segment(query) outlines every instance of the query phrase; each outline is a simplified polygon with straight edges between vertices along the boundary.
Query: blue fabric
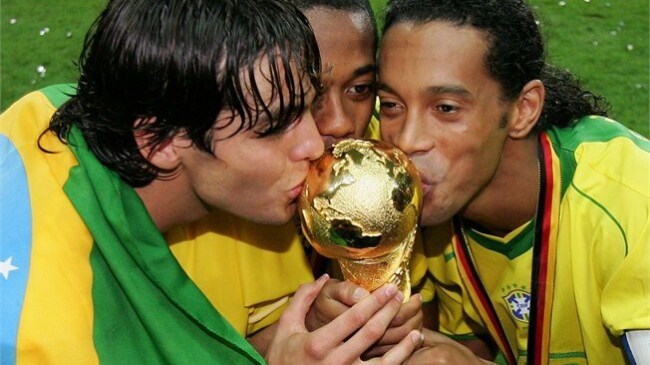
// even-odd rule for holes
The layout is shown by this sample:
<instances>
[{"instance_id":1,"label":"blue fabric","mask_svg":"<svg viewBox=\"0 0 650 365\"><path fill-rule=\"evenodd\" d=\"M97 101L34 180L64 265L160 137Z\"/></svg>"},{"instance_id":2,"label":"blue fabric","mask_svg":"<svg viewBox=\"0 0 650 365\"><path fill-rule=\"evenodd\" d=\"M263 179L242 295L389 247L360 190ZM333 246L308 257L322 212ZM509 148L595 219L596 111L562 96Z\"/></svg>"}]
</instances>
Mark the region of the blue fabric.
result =
<instances>
[{"instance_id":1,"label":"blue fabric","mask_svg":"<svg viewBox=\"0 0 650 365\"><path fill-rule=\"evenodd\" d=\"M16 358L16 349L18 327L24 299L29 270L32 232L31 207L26 174L22 160L18 152L9 139L0 134L0 307L2 311L0 325L0 364L15 364Z\"/></svg>"}]
</instances>

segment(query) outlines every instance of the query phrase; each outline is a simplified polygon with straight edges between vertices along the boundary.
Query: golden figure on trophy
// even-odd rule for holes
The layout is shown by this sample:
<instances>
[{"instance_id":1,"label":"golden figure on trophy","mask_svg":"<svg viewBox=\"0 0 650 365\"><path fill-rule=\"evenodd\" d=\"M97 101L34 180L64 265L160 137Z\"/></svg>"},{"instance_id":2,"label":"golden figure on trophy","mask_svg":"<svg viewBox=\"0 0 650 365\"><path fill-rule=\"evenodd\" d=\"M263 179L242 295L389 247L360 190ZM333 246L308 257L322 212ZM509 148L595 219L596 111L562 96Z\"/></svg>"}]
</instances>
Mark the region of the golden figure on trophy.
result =
<instances>
[{"instance_id":1,"label":"golden figure on trophy","mask_svg":"<svg viewBox=\"0 0 650 365\"><path fill-rule=\"evenodd\" d=\"M415 167L402 151L385 142L349 139L341 141L329 148L321 158L313 163L307 176L304 188L299 200L299 213L303 232L309 242L321 255L338 260L345 279L358 284L371 291L388 282L396 283L407 301L410 295L410 285L408 265L417 229L422 197L420 177Z\"/></svg>"}]
</instances>

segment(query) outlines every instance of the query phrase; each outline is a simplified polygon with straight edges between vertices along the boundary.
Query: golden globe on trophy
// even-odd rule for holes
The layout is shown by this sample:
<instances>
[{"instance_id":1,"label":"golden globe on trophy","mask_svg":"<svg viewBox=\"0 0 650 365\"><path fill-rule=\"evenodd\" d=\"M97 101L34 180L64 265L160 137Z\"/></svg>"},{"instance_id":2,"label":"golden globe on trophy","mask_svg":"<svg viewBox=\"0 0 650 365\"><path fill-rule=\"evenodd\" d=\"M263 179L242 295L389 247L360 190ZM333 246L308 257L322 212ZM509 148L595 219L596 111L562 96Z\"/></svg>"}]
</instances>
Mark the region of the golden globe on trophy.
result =
<instances>
[{"instance_id":1,"label":"golden globe on trophy","mask_svg":"<svg viewBox=\"0 0 650 365\"><path fill-rule=\"evenodd\" d=\"M358 284L371 291L388 282L396 283L407 301L410 295L410 283L408 266L413 244L416 234L422 198L421 181L416 168L402 151L383 141L347 139L339 142L327 150L322 157L312 163L298 205L299 214L303 233L317 252L326 257L338 259L344 279Z\"/></svg>"}]
</instances>

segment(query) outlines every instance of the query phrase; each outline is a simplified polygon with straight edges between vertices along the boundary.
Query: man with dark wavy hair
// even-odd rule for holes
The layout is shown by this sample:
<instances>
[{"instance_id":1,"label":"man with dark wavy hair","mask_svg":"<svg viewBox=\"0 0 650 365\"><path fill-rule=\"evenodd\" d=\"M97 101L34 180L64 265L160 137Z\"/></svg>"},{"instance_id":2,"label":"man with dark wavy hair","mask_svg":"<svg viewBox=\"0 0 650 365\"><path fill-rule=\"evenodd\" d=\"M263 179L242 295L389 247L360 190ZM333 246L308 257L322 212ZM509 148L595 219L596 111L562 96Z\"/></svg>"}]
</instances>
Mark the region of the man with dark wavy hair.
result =
<instances>
[{"instance_id":1,"label":"man with dark wavy hair","mask_svg":"<svg viewBox=\"0 0 650 365\"><path fill-rule=\"evenodd\" d=\"M460 340L487 333L496 343L508 364L607 364L650 363L647 347L650 335L650 142L608 117L604 99L582 88L572 74L546 64L544 42L530 7L522 0L394 0L389 4L380 51L379 90L381 136L406 151L421 173L424 194L422 222L430 273L434 276L440 316L439 332ZM418 354L423 363L476 363L480 361L456 343L442 336L430 335L426 342L437 345Z\"/></svg>"},{"instance_id":2,"label":"man with dark wavy hair","mask_svg":"<svg viewBox=\"0 0 650 365\"><path fill-rule=\"evenodd\" d=\"M312 251L294 221L280 226L261 225L220 209L195 222L172 229L166 235L172 251L185 271L240 334L245 335L258 351L264 355L273 335L277 321L297 287L302 283L311 282L325 271L328 261ZM377 26L369 0L288 0L299 8L309 21L317 41L322 64L321 83L323 87L310 108L319 133L326 147L345 138L378 138L378 120L372 118L375 102ZM324 287L308 314L306 324L309 331L319 328L369 294L366 290L351 283L332 279ZM382 354L399 342L413 329L421 327L422 312L420 296L414 295L403 305L388 329L367 355ZM415 282L427 271L423 259L416 275L411 275ZM334 304L335 308L323 309L322 303Z\"/></svg>"},{"instance_id":3,"label":"man with dark wavy hair","mask_svg":"<svg viewBox=\"0 0 650 365\"><path fill-rule=\"evenodd\" d=\"M0 362L51 364L178 364L183 363L260 364L266 362L213 306L175 260L162 234L173 226L193 221L217 209L264 224L280 224L292 219L310 162L323 154L323 144L311 113L311 104L320 87L320 60L316 40L305 17L294 7L277 0L110 0L86 38L80 62L81 77L76 87L51 87L25 96L0 116L0 272L5 279L0 289L2 320L0 328ZM401 297L394 285L385 286L321 329L309 333L304 322L311 303L327 280L327 276L300 287L279 322L266 357L269 363L359 362L360 355L379 338L401 306ZM420 342L420 332L414 331L377 362L401 363ZM324 350L322 358L313 358L315 347Z\"/></svg>"}]
</instances>

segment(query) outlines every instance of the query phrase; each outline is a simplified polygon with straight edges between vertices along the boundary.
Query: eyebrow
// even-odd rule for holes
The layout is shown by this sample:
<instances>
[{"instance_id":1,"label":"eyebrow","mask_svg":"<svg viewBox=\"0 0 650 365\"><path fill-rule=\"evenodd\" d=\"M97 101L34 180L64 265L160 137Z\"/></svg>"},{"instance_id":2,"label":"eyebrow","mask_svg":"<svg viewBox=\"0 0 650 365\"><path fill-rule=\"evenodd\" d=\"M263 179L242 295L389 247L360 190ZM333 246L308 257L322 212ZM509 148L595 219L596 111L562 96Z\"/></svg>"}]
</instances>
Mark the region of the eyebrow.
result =
<instances>
[{"instance_id":1,"label":"eyebrow","mask_svg":"<svg viewBox=\"0 0 650 365\"><path fill-rule=\"evenodd\" d=\"M368 73L375 73L376 71L376 65L370 64L363 66L356 69L353 73L353 77L357 77Z\"/></svg>"},{"instance_id":2,"label":"eyebrow","mask_svg":"<svg viewBox=\"0 0 650 365\"><path fill-rule=\"evenodd\" d=\"M395 94L396 94L395 90L386 84L382 82L378 82L377 85L377 89L380 90Z\"/></svg>"},{"instance_id":3,"label":"eyebrow","mask_svg":"<svg viewBox=\"0 0 650 365\"><path fill-rule=\"evenodd\" d=\"M441 85L439 86L429 86L424 90L429 94L454 94L460 96L471 96L471 93L466 89L460 86L452 85ZM395 90L385 83L379 82L378 85L378 90L380 90L395 94L397 94Z\"/></svg>"},{"instance_id":4,"label":"eyebrow","mask_svg":"<svg viewBox=\"0 0 650 365\"><path fill-rule=\"evenodd\" d=\"M454 85L442 85L438 86L431 86L426 88L426 92L432 94L454 94L460 96L469 96L472 94L468 90L463 87Z\"/></svg>"},{"instance_id":5,"label":"eyebrow","mask_svg":"<svg viewBox=\"0 0 650 365\"><path fill-rule=\"evenodd\" d=\"M295 114L296 117L301 114L304 110L309 109L315 95L314 87L310 85L304 89L304 93L302 103L300 102L300 98L297 94L294 105L286 104L284 107L286 109L285 114ZM273 103L273 105L267 106L268 114L262 110L258 111L256 124L261 123L269 125L278 121L280 117L280 112L283 107L282 106L277 103ZM294 110L293 112L289 112L290 110Z\"/></svg>"}]
</instances>

